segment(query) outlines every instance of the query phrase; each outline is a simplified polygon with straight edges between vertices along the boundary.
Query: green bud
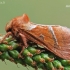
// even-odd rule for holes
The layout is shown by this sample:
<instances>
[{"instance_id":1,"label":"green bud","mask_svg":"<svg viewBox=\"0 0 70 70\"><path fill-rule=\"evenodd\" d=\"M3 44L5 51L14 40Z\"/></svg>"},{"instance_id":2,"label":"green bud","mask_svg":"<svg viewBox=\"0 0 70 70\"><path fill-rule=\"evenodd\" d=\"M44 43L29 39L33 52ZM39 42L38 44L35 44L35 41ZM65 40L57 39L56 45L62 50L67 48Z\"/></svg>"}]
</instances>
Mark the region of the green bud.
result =
<instances>
[{"instance_id":1,"label":"green bud","mask_svg":"<svg viewBox=\"0 0 70 70\"><path fill-rule=\"evenodd\" d=\"M63 60L62 58L61 62L63 66L70 66L70 60Z\"/></svg>"},{"instance_id":2,"label":"green bud","mask_svg":"<svg viewBox=\"0 0 70 70\"><path fill-rule=\"evenodd\" d=\"M37 54L41 53L41 51L36 49L33 47L29 47L27 48L29 52L33 54Z\"/></svg>"},{"instance_id":3,"label":"green bud","mask_svg":"<svg viewBox=\"0 0 70 70\"><path fill-rule=\"evenodd\" d=\"M60 61L56 60L53 61L54 68L55 66L58 70L59 69L63 70L64 68L61 63Z\"/></svg>"},{"instance_id":4,"label":"green bud","mask_svg":"<svg viewBox=\"0 0 70 70\"><path fill-rule=\"evenodd\" d=\"M9 44L12 48L13 49L15 49L20 45L14 41L10 41Z\"/></svg>"},{"instance_id":5,"label":"green bud","mask_svg":"<svg viewBox=\"0 0 70 70\"><path fill-rule=\"evenodd\" d=\"M45 63L45 68L46 66L47 70L55 70L55 69L52 62L47 62L49 63Z\"/></svg>"},{"instance_id":6,"label":"green bud","mask_svg":"<svg viewBox=\"0 0 70 70\"><path fill-rule=\"evenodd\" d=\"M22 53L23 56L28 56L32 57L34 55L32 54L26 49L24 49L24 51Z\"/></svg>"},{"instance_id":7,"label":"green bud","mask_svg":"<svg viewBox=\"0 0 70 70\"><path fill-rule=\"evenodd\" d=\"M16 58L18 58L19 52L16 50L11 50L10 52L9 50L9 55L10 53L11 57Z\"/></svg>"},{"instance_id":8,"label":"green bud","mask_svg":"<svg viewBox=\"0 0 70 70\"><path fill-rule=\"evenodd\" d=\"M49 61L53 61L53 58L51 58L47 55L49 54L43 53L40 54L42 58L44 58L46 62Z\"/></svg>"},{"instance_id":9,"label":"green bud","mask_svg":"<svg viewBox=\"0 0 70 70\"><path fill-rule=\"evenodd\" d=\"M3 52L1 56L0 54L0 58L3 60L8 59L9 60L11 58L8 53L9 52Z\"/></svg>"},{"instance_id":10,"label":"green bud","mask_svg":"<svg viewBox=\"0 0 70 70\"><path fill-rule=\"evenodd\" d=\"M36 55L32 58L37 62L45 63L45 59L43 58L39 55Z\"/></svg>"},{"instance_id":11,"label":"green bud","mask_svg":"<svg viewBox=\"0 0 70 70\"><path fill-rule=\"evenodd\" d=\"M0 51L7 51L9 49L9 45L4 44L0 44Z\"/></svg>"},{"instance_id":12,"label":"green bud","mask_svg":"<svg viewBox=\"0 0 70 70\"><path fill-rule=\"evenodd\" d=\"M64 70L70 70L70 66L66 66L65 68L64 66Z\"/></svg>"},{"instance_id":13,"label":"green bud","mask_svg":"<svg viewBox=\"0 0 70 70\"><path fill-rule=\"evenodd\" d=\"M23 59L16 59L18 58L14 59L15 63L18 64L16 63L24 64L24 63Z\"/></svg>"},{"instance_id":14,"label":"green bud","mask_svg":"<svg viewBox=\"0 0 70 70\"><path fill-rule=\"evenodd\" d=\"M24 59L25 63L31 66L36 66L36 62L32 60L32 58L28 56L29 57L27 57Z\"/></svg>"},{"instance_id":15,"label":"green bud","mask_svg":"<svg viewBox=\"0 0 70 70\"><path fill-rule=\"evenodd\" d=\"M6 38L6 41L9 42L12 40L12 36L8 36L10 37Z\"/></svg>"},{"instance_id":16,"label":"green bud","mask_svg":"<svg viewBox=\"0 0 70 70\"><path fill-rule=\"evenodd\" d=\"M44 69L45 67L43 63L39 63L38 62L37 67L40 68Z\"/></svg>"}]
</instances>

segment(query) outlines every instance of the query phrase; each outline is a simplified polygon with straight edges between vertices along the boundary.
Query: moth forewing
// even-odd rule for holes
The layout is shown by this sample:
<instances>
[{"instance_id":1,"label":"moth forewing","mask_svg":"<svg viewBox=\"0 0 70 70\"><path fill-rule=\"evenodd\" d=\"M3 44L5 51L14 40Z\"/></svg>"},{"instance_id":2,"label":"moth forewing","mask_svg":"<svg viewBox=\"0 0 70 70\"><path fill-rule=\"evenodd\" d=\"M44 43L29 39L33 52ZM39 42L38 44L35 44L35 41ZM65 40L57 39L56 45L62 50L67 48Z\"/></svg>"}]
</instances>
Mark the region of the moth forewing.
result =
<instances>
[{"instance_id":1,"label":"moth forewing","mask_svg":"<svg viewBox=\"0 0 70 70\"><path fill-rule=\"evenodd\" d=\"M26 30L27 33L30 35L29 38L33 37L33 40L32 41L36 42L37 44L42 45L43 44L43 46L46 49L57 55L58 56L65 59L70 59L70 45L69 45L69 41L70 41L69 37L70 38L70 29L69 28L63 27L58 25L58 26L54 25L52 26L52 25L48 25L48 26L44 25L42 26L42 25L38 25L34 28L30 30ZM37 40L35 41L35 40ZM39 43L39 42L41 42ZM40 44L40 43L42 43Z\"/></svg>"}]
</instances>

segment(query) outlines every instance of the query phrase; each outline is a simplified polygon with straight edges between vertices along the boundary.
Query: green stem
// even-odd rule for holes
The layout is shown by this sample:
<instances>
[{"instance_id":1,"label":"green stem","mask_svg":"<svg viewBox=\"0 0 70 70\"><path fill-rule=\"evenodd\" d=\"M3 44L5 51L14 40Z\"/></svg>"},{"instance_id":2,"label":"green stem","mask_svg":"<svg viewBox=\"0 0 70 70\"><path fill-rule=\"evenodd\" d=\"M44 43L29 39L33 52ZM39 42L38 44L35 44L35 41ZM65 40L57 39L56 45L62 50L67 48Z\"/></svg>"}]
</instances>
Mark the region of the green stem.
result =
<instances>
[{"instance_id":1,"label":"green stem","mask_svg":"<svg viewBox=\"0 0 70 70\"><path fill-rule=\"evenodd\" d=\"M22 53L20 58L18 58L20 52L22 48L19 48L19 42L18 44L16 40L14 40L11 36L7 38L6 39L4 42L5 43L0 44L0 58L2 61L6 61L4 60L6 59L10 61L16 63L14 64L20 63L22 65L27 66L28 65L36 69L41 68L39 69L48 70L65 70L70 69L70 60L64 60L60 58L59 58L50 52L47 52L45 48L45 50L43 49L42 51L41 47L37 48L37 47L30 46L29 45L27 49L26 47ZM0 38L1 39L4 37L2 36Z\"/></svg>"}]
</instances>

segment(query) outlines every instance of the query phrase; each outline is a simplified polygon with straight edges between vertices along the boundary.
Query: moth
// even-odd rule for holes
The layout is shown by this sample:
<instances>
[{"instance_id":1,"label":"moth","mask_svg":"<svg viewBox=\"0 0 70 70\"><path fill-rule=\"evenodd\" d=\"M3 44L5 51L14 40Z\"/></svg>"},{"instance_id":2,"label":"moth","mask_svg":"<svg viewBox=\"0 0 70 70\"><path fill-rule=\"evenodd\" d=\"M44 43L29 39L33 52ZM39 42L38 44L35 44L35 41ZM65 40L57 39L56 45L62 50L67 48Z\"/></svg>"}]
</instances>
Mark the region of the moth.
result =
<instances>
[{"instance_id":1,"label":"moth","mask_svg":"<svg viewBox=\"0 0 70 70\"><path fill-rule=\"evenodd\" d=\"M24 14L21 16L16 17L9 22L6 26L5 31L6 29L6 34L2 40L0 42L2 43L5 39L7 36L11 35L16 39L22 42L23 46L22 45L22 49L20 53L21 54L24 50L24 48L28 47L28 42L32 42L42 46L47 50L53 53L59 57L63 58L64 59L70 59L70 29L69 28L58 25L43 25L34 23L30 21L29 17L25 14Z\"/></svg>"}]
</instances>

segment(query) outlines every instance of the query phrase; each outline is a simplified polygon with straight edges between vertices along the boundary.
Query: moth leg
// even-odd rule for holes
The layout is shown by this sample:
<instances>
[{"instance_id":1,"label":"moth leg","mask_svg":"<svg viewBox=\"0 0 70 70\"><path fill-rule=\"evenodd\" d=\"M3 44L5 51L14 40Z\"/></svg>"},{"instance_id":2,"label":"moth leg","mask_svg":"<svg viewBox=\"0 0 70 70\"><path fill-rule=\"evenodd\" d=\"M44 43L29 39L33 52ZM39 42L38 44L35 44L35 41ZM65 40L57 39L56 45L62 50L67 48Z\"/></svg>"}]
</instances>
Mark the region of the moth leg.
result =
<instances>
[{"instance_id":1,"label":"moth leg","mask_svg":"<svg viewBox=\"0 0 70 70\"><path fill-rule=\"evenodd\" d=\"M25 35L24 35L21 33L19 33L20 38L21 36L22 41L24 44L24 46L22 46L22 50L20 52L18 56L18 58L22 56L21 55L24 50L24 49L28 47L27 43L27 39L26 39Z\"/></svg>"},{"instance_id":2,"label":"moth leg","mask_svg":"<svg viewBox=\"0 0 70 70\"><path fill-rule=\"evenodd\" d=\"M11 34L13 33L9 32L0 40L0 43L3 43L6 38L10 35L13 35Z\"/></svg>"}]
</instances>

